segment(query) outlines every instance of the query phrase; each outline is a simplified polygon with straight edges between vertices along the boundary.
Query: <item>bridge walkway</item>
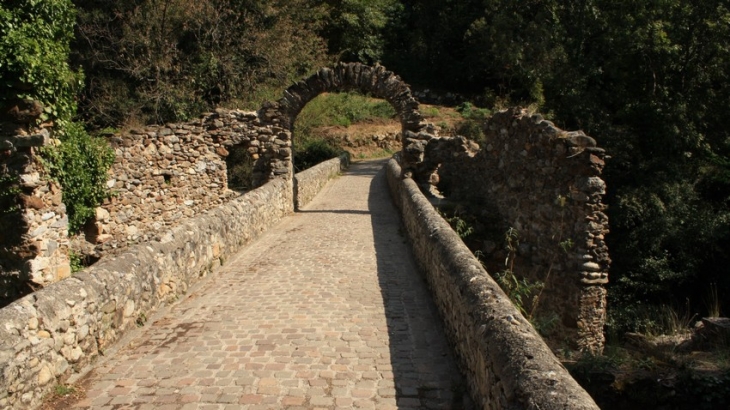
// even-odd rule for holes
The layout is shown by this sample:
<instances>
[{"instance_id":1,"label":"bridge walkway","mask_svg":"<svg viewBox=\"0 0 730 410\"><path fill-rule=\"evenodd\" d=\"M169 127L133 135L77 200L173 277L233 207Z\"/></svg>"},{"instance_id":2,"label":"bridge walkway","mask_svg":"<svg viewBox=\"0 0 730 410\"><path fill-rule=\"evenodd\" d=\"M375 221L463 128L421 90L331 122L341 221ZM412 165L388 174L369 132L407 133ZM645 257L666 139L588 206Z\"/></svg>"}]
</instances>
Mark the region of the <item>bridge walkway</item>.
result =
<instances>
[{"instance_id":1,"label":"bridge walkway","mask_svg":"<svg viewBox=\"0 0 730 410\"><path fill-rule=\"evenodd\" d=\"M472 408L425 282L415 268L413 258L400 229L400 221L387 190L382 161L355 163L348 173L330 182L308 207L290 217L232 258L215 274L143 329L125 346L99 363L77 386L77 397L50 404L51 408L94 409L396 409L451 409Z\"/></svg>"}]
</instances>

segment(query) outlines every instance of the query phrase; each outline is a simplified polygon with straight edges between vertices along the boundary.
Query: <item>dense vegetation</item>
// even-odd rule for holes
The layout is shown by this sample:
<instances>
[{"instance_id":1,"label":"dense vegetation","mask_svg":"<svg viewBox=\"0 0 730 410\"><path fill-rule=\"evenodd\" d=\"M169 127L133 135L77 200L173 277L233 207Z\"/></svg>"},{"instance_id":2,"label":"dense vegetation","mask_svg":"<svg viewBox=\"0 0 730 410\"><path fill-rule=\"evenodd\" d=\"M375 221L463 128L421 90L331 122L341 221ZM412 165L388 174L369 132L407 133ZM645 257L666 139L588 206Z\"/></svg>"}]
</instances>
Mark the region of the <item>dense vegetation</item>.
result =
<instances>
[{"instance_id":1,"label":"dense vegetation","mask_svg":"<svg viewBox=\"0 0 730 410\"><path fill-rule=\"evenodd\" d=\"M43 110L36 121L52 121L55 125L55 135L62 143L57 147L45 147L42 152L52 177L62 185L69 216L69 228L72 233L78 232L89 217L93 214L93 210L108 194L106 187L106 173L113 160L113 153L107 144L90 136L81 124L72 121L77 109L76 94L80 87L83 75L69 67L68 58L75 20L75 9L69 0L49 0L43 1L15 0L0 4L0 94L0 114L5 115L24 101L34 100L41 104ZM1 180L15 179L18 175L9 175L3 170ZM9 187L4 184L0 196L4 196ZM11 186L9 192L17 189Z\"/></svg>"},{"instance_id":2,"label":"dense vegetation","mask_svg":"<svg viewBox=\"0 0 730 410\"><path fill-rule=\"evenodd\" d=\"M605 171L612 231L608 239L613 258L611 291L611 327L617 331L652 326L651 310L665 304L689 305L692 312L706 313L717 308L714 296L730 292L730 134L725 123L726 102L730 100L730 12L727 0L647 0L625 1L603 0L373 0L139 0L120 2L77 0L76 37L70 48L72 71L65 65L73 10L67 0L30 1L12 0L0 7L0 71L5 91L19 81L36 85L26 96L38 99L51 109L46 115L66 120L75 112L73 98L81 69L85 74L85 87L79 96L79 115L91 128L116 127L137 123L185 120L218 105L256 108L264 98L278 98L281 89L318 66L338 60L380 62L417 86L471 94L489 107L531 103L566 129L580 128L596 138L612 157ZM25 21L53 21L48 28L41 23L29 25ZM727 299L719 307L728 313Z\"/></svg>"}]
</instances>

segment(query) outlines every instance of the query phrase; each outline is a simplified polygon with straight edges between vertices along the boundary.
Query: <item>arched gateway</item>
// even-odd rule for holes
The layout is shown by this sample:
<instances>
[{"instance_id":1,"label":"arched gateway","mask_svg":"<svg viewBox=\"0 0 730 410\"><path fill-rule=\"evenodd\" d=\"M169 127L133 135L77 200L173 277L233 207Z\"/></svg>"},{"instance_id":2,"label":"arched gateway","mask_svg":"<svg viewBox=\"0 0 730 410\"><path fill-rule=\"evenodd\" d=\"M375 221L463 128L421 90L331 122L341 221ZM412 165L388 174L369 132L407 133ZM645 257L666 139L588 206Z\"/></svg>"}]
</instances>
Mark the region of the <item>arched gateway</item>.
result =
<instances>
[{"instance_id":1,"label":"arched gateway","mask_svg":"<svg viewBox=\"0 0 730 410\"><path fill-rule=\"evenodd\" d=\"M307 103L319 95L327 92L358 91L385 100L394 107L402 125L402 163L405 175L410 176L416 165L422 162L427 141L433 137L423 131L426 126L418 109L418 102L412 95L410 88L399 76L379 65L373 67L357 63L339 63L333 68L322 68L315 74L304 80L297 82L284 91L284 97L277 101L264 103L259 113L262 120L279 128L274 144L275 148L268 159L269 175L262 178L283 177L291 179L293 175L291 144L291 135L296 117Z\"/></svg>"}]
</instances>

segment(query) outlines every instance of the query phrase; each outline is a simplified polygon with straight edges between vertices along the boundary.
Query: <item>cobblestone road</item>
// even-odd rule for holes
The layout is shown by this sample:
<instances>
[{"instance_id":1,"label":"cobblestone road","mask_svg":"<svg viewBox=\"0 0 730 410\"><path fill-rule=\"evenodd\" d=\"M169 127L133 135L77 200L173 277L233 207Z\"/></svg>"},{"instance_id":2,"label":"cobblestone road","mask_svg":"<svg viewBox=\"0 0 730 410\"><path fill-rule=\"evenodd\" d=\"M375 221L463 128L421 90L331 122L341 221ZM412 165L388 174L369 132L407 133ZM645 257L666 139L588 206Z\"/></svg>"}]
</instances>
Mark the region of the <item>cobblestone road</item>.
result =
<instances>
[{"instance_id":1,"label":"cobblestone road","mask_svg":"<svg viewBox=\"0 0 730 410\"><path fill-rule=\"evenodd\" d=\"M399 230L399 219L386 189L381 161L354 164L349 172L331 182L309 207L293 215L227 262L221 270L147 327L109 359L100 363L79 385L81 395L75 403L62 403L63 408L124 409L408 409L412 408L445 409L472 408L425 284L415 269L412 256Z\"/></svg>"}]
</instances>

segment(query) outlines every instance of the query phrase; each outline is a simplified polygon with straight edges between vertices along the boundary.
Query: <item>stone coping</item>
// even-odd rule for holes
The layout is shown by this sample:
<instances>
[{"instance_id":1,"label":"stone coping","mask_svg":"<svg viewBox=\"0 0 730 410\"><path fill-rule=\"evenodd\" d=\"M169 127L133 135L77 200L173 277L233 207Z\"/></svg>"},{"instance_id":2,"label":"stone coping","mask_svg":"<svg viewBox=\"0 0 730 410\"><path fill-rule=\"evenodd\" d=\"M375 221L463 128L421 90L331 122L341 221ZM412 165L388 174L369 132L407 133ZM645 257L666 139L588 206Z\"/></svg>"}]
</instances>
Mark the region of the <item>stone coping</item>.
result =
<instances>
[{"instance_id":1,"label":"stone coping","mask_svg":"<svg viewBox=\"0 0 730 410\"><path fill-rule=\"evenodd\" d=\"M399 209L417 261L424 273L445 324L445 330L453 344L469 386L471 394L478 406L485 409L599 409L591 397L569 374L531 325L519 312L445 220L439 215L411 178L402 179L400 165L393 159L387 163L387 176L393 199Z\"/></svg>"}]
</instances>

